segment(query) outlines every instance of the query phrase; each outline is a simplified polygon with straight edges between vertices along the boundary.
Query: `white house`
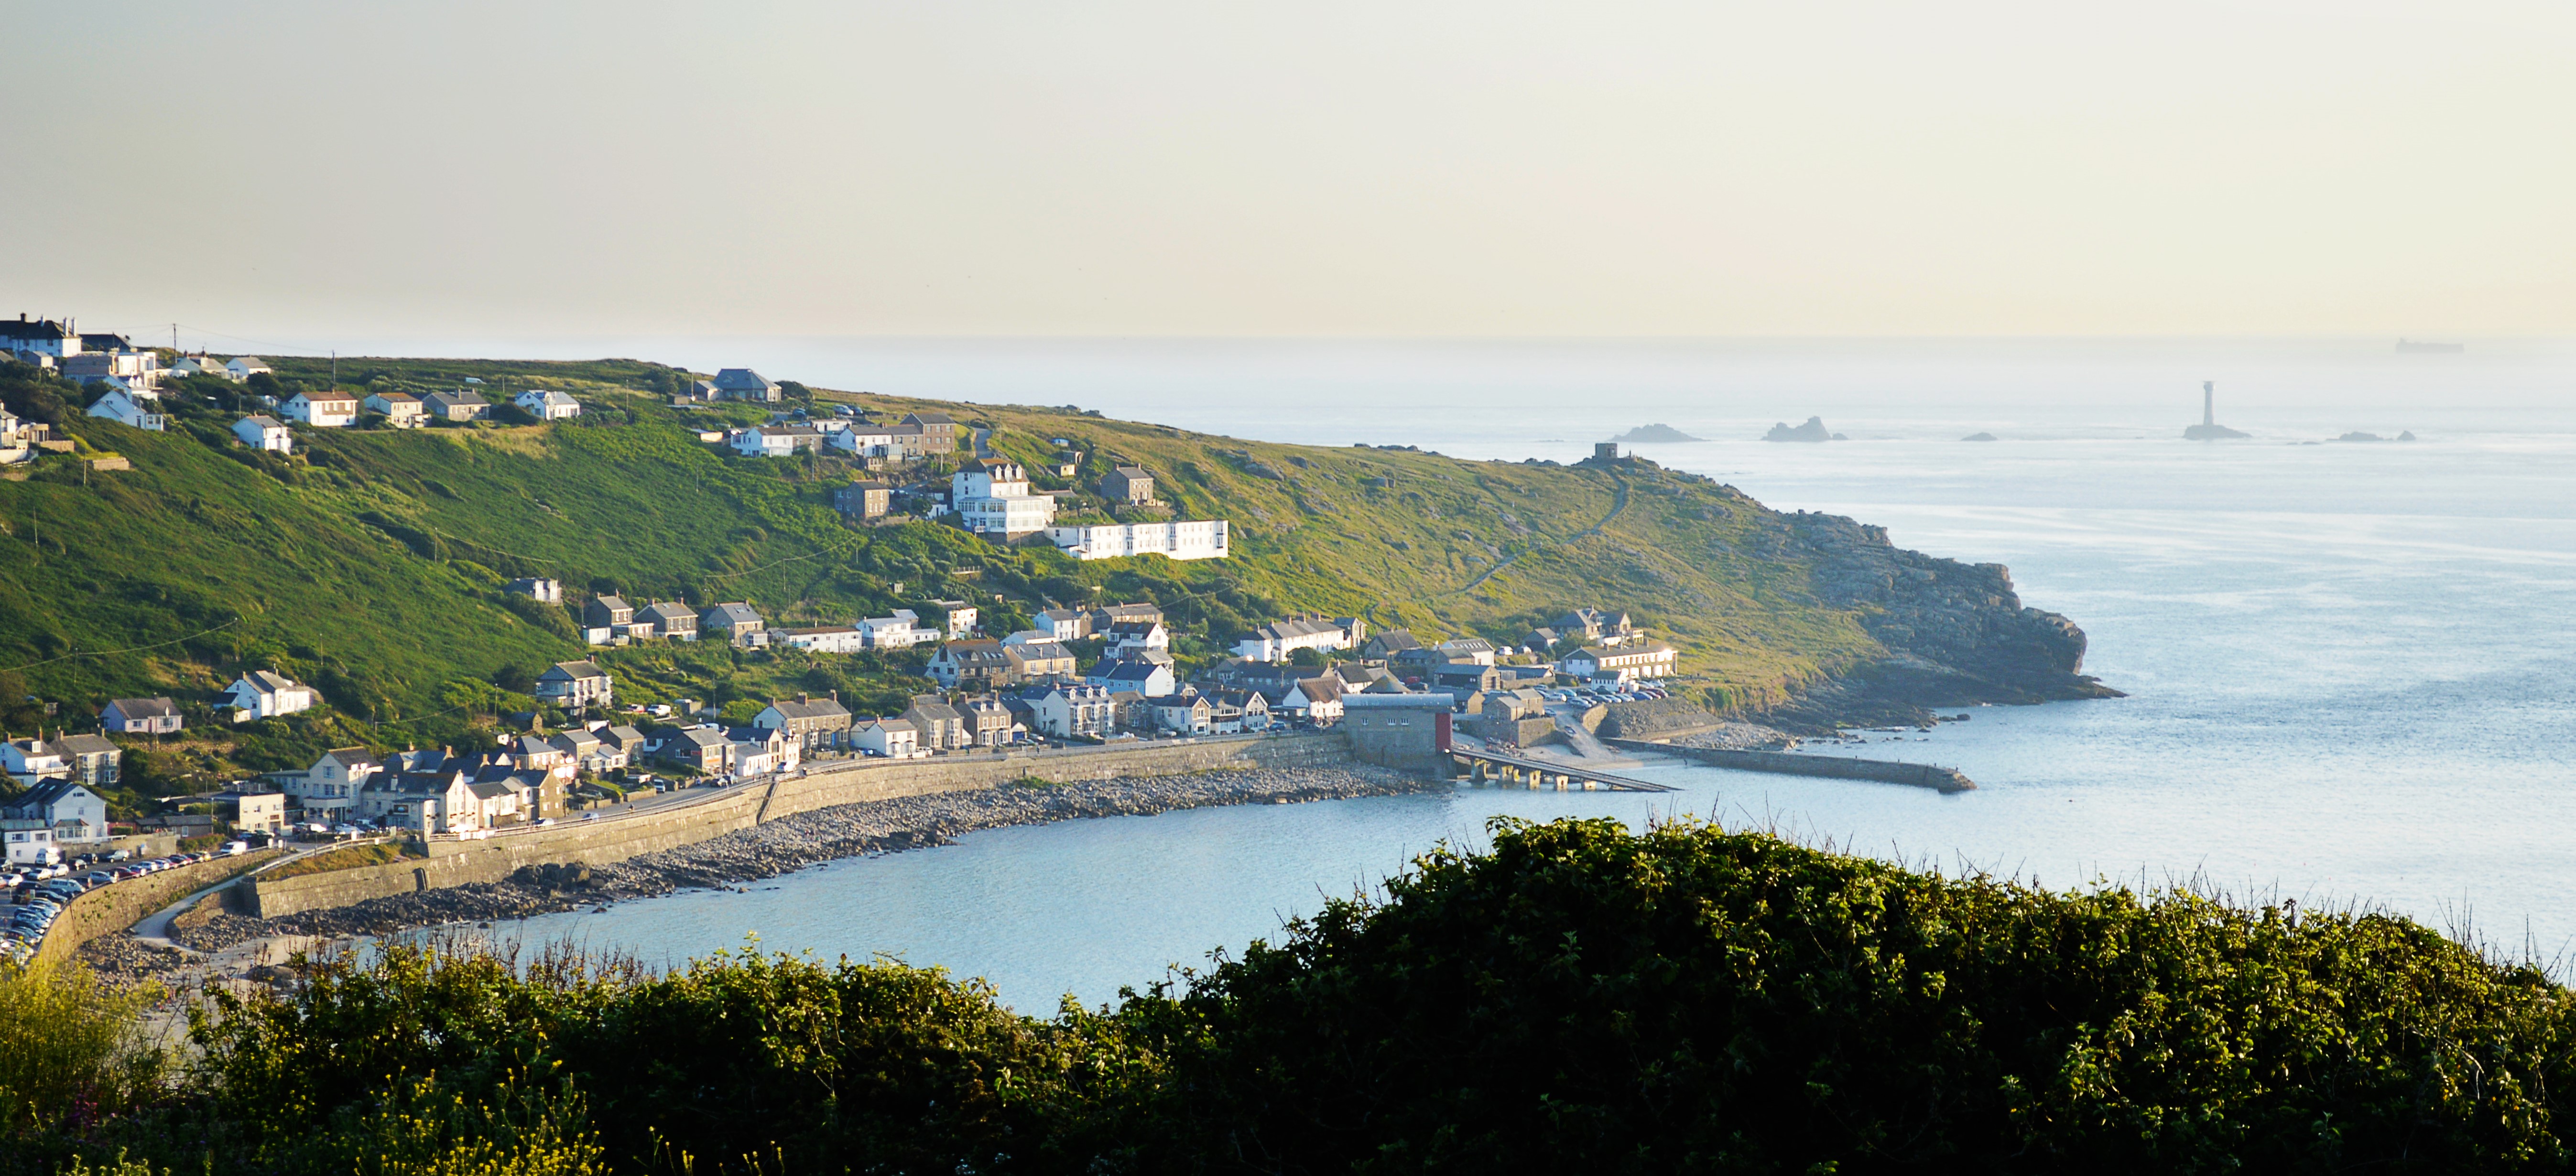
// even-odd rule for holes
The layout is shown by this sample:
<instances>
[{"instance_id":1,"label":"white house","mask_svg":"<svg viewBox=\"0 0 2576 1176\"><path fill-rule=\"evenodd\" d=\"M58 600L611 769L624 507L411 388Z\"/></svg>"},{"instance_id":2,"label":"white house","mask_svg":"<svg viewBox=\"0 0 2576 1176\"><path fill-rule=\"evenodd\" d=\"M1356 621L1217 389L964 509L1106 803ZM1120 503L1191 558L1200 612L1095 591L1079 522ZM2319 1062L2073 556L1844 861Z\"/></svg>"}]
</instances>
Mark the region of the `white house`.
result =
<instances>
[{"instance_id":1,"label":"white house","mask_svg":"<svg viewBox=\"0 0 2576 1176\"><path fill-rule=\"evenodd\" d=\"M122 389L111 388L88 407L87 416L107 419L136 428L152 431L164 431L167 416L147 411L136 399L134 395Z\"/></svg>"},{"instance_id":2,"label":"white house","mask_svg":"<svg viewBox=\"0 0 2576 1176\"><path fill-rule=\"evenodd\" d=\"M889 617L861 619L857 626L863 630L866 645L876 648L908 648L914 645L938 640L940 635L937 630L920 625L917 613L909 609L896 609Z\"/></svg>"},{"instance_id":3,"label":"white house","mask_svg":"<svg viewBox=\"0 0 2576 1176\"><path fill-rule=\"evenodd\" d=\"M852 745L870 754L892 758L911 758L928 754L919 748L919 730L910 722L901 718L876 718L863 721L852 728L850 736Z\"/></svg>"},{"instance_id":4,"label":"white house","mask_svg":"<svg viewBox=\"0 0 2576 1176\"><path fill-rule=\"evenodd\" d=\"M1621 648L1587 647L1567 656L1559 664L1560 672L1574 677L1597 681L1612 680L1622 683L1644 678L1658 678L1671 675L1677 656L1674 648L1661 642L1648 642Z\"/></svg>"},{"instance_id":5,"label":"white house","mask_svg":"<svg viewBox=\"0 0 2576 1176\"><path fill-rule=\"evenodd\" d=\"M0 353L13 354L23 352L61 359L81 354L81 336L66 323L49 320L31 320L23 312L15 322L0 320Z\"/></svg>"},{"instance_id":6,"label":"white house","mask_svg":"<svg viewBox=\"0 0 2576 1176\"><path fill-rule=\"evenodd\" d=\"M254 356L237 356L223 365L225 373L235 382L243 382L255 374L273 374L273 369L262 360Z\"/></svg>"},{"instance_id":7,"label":"white house","mask_svg":"<svg viewBox=\"0 0 2576 1176\"><path fill-rule=\"evenodd\" d=\"M0 803L0 818L12 822L41 822L51 829L53 843L105 841L110 835L105 799L76 780L58 779L38 784L26 792Z\"/></svg>"},{"instance_id":8,"label":"white house","mask_svg":"<svg viewBox=\"0 0 2576 1176\"><path fill-rule=\"evenodd\" d=\"M523 392L513 400L516 406L543 422L578 417L582 410L580 405L570 394L557 390L532 389Z\"/></svg>"},{"instance_id":9,"label":"white house","mask_svg":"<svg viewBox=\"0 0 2576 1176\"><path fill-rule=\"evenodd\" d=\"M1115 730L1115 704L1108 689L1094 685L1057 684L1028 699L1031 710L1031 725L1037 730L1060 738L1103 737Z\"/></svg>"},{"instance_id":10,"label":"white house","mask_svg":"<svg viewBox=\"0 0 2576 1176\"><path fill-rule=\"evenodd\" d=\"M291 420L317 427L345 427L355 422L359 409L359 399L353 395L334 390L330 391L301 391L288 398L279 408Z\"/></svg>"},{"instance_id":11,"label":"white house","mask_svg":"<svg viewBox=\"0 0 2576 1176\"><path fill-rule=\"evenodd\" d=\"M1264 691L1271 699L1269 708L1272 714L1293 718L1301 718L1314 725L1321 726L1329 725L1342 717L1344 709L1336 678L1317 678L1300 680L1278 688L1275 693Z\"/></svg>"},{"instance_id":12,"label":"white house","mask_svg":"<svg viewBox=\"0 0 2576 1176\"><path fill-rule=\"evenodd\" d=\"M1052 544L1082 561L1157 553L1173 560L1222 559L1230 555L1228 523L1223 520L1051 527L1046 530Z\"/></svg>"},{"instance_id":13,"label":"white house","mask_svg":"<svg viewBox=\"0 0 2576 1176\"><path fill-rule=\"evenodd\" d=\"M569 710L608 704L614 695L612 678L595 663L586 660L554 664L537 679L533 693L538 699L553 702Z\"/></svg>"},{"instance_id":14,"label":"white house","mask_svg":"<svg viewBox=\"0 0 2576 1176\"><path fill-rule=\"evenodd\" d=\"M988 458L971 462L952 477L951 500L966 530L980 534L1014 536L1045 530L1052 523L1056 503L1051 496L1032 494L1024 468L1015 463Z\"/></svg>"},{"instance_id":15,"label":"white house","mask_svg":"<svg viewBox=\"0 0 2576 1176\"><path fill-rule=\"evenodd\" d=\"M393 428L417 428L427 424L426 410L421 399L408 393L387 390L372 393L362 401L365 410L383 415Z\"/></svg>"},{"instance_id":16,"label":"white house","mask_svg":"<svg viewBox=\"0 0 2576 1176\"><path fill-rule=\"evenodd\" d=\"M302 775L282 775L275 778L288 796L296 798L308 813L336 816L354 809L366 783L386 767L362 746L327 750Z\"/></svg>"},{"instance_id":17,"label":"white house","mask_svg":"<svg viewBox=\"0 0 2576 1176\"><path fill-rule=\"evenodd\" d=\"M61 853L54 845L53 828L50 822L35 820L0 819L0 836L5 836L5 863L10 866L51 865L61 861Z\"/></svg>"},{"instance_id":18,"label":"white house","mask_svg":"<svg viewBox=\"0 0 2576 1176\"><path fill-rule=\"evenodd\" d=\"M1103 660L1085 675L1085 682L1113 692L1131 690L1146 698L1157 698L1172 694L1178 689L1177 680L1170 666L1142 660Z\"/></svg>"},{"instance_id":19,"label":"white house","mask_svg":"<svg viewBox=\"0 0 2576 1176\"><path fill-rule=\"evenodd\" d=\"M734 432L729 439L730 446L741 456L778 457L789 456L800 450L817 450L829 439L825 433L810 426L800 425L783 425L741 429Z\"/></svg>"},{"instance_id":20,"label":"white house","mask_svg":"<svg viewBox=\"0 0 2576 1176\"><path fill-rule=\"evenodd\" d=\"M273 418L263 415L252 415L237 421L233 427L234 434L241 443L256 449L282 453L291 452L293 445L292 433L288 426Z\"/></svg>"},{"instance_id":21,"label":"white house","mask_svg":"<svg viewBox=\"0 0 2576 1176\"><path fill-rule=\"evenodd\" d=\"M774 640L804 650L821 653L858 653L867 647L868 630L850 626L825 626L812 628L774 630Z\"/></svg>"},{"instance_id":22,"label":"white house","mask_svg":"<svg viewBox=\"0 0 2576 1176\"><path fill-rule=\"evenodd\" d=\"M1299 649L1332 651L1351 648L1350 630L1341 623L1313 617L1298 617L1279 621L1259 627L1253 634L1238 641L1233 648L1236 655L1250 661L1274 662L1287 660Z\"/></svg>"},{"instance_id":23,"label":"white house","mask_svg":"<svg viewBox=\"0 0 2576 1176\"><path fill-rule=\"evenodd\" d=\"M309 709L315 704L315 693L312 688L270 671L263 670L246 673L230 686L221 705L235 709L233 721L239 723L282 716Z\"/></svg>"},{"instance_id":24,"label":"white house","mask_svg":"<svg viewBox=\"0 0 2576 1176\"><path fill-rule=\"evenodd\" d=\"M168 370L175 376L205 375L222 378L228 375L222 362L210 356L188 355L177 359Z\"/></svg>"}]
</instances>

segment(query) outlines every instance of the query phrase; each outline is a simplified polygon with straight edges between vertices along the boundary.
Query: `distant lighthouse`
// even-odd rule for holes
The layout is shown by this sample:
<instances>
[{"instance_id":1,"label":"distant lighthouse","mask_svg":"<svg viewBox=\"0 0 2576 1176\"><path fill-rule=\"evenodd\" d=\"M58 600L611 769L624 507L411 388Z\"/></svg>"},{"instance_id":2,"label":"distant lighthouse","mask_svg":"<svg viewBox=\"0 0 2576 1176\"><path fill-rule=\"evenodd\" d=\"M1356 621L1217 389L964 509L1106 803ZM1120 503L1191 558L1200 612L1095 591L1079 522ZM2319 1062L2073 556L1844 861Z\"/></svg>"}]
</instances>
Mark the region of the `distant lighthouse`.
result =
<instances>
[{"instance_id":1,"label":"distant lighthouse","mask_svg":"<svg viewBox=\"0 0 2576 1176\"><path fill-rule=\"evenodd\" d=\"M2214 417L2214 381L2204 381L2204 419L2201 424L2187 427L2183 436L2189 440L2212 440L2226 438L2242 438L2250 435L2216 424Z\"/></svg>"}]
</instances>

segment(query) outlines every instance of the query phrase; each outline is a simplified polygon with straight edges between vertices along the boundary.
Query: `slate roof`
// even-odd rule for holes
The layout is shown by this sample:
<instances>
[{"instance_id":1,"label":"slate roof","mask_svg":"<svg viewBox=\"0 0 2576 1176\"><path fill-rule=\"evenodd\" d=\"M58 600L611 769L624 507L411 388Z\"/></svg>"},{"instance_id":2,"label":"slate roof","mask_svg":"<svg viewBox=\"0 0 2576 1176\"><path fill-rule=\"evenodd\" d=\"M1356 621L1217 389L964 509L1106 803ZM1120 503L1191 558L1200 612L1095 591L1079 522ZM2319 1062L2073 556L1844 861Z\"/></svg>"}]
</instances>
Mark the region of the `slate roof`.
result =
<instances>
[{"instance_id":1,"label":"slate roof","mask_svg":"<svg viewBox=\"0 0 2576 1176\"><path fill-rule=\"evenodd\" d=\"M109 704L126 718L133 719L177 716L178 711L172 698L116 699Z\"/></svg>"},{"instance_id":2,"label":"slate roof","mask_svg":"<svg viewBox=\"0 0 2576 1176\"><path fill-rule=\"evenodd\" d=\"M769 705L779 711L782 717L791 720L845 718L852 714L843 704L831 699L805 701L789 700L772 701Z\"/></svg>"},{"instance_id":3,"label":"slate roof","mask_svg":"<svg viewBox=\"0 0 2576 1176\"><path fill-rule=\"evenodd\" d=\"M254 670L243 675L243 679L249 682L254 688L267 693L273 693L292 688L297 685L292 680L268 670Z\"/></svg>"},{"instance_id":4,"label":"slate roof","mask_svg":"<svg viewBox=\"0 0 2576 1176\"><path fill-rule=\"evenodd\" d=\"M590 660L556 663L539 680L575 680L607 676L604 670Z\"/></svg>"},{"instance_id":5,"label":"slate roof","mask_svg":"<svg viewBox=\"0 0 2576 1176\"><path fill-rule=\"evenodd\" d=\"M763 618L745 602L730 602L714 605L701 612L701 621L708 627L732 628L740 624L761 624Z\"/></svg>"}]
</instances>

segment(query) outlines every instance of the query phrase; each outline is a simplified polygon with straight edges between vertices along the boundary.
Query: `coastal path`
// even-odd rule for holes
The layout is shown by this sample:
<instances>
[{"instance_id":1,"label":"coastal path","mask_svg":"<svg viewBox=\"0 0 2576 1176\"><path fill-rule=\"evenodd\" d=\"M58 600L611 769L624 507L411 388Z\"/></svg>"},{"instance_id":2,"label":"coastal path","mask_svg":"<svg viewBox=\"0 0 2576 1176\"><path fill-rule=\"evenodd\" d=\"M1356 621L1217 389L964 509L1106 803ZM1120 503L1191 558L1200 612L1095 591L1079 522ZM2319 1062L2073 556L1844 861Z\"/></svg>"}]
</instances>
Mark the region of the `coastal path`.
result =
<instances>
[{"instance_id":1,"label":"coastal path","mask_svg":"<svg viewBox=\"0 0 2576 1176\"><path fill-rule=\"evenodd\" d=\"M1628 508L1630 493L1629 484L1615 473L1610 474L1615 486L1613 508L1591 527L1568 537L1560 542L1570 542L1599 535ZM1442 595L1457 595L1472 591L1511 566L1528 553L1546 545L1543 541L1534 543L1502 559L1466 584Z\"/></svg>"}]
</instances>

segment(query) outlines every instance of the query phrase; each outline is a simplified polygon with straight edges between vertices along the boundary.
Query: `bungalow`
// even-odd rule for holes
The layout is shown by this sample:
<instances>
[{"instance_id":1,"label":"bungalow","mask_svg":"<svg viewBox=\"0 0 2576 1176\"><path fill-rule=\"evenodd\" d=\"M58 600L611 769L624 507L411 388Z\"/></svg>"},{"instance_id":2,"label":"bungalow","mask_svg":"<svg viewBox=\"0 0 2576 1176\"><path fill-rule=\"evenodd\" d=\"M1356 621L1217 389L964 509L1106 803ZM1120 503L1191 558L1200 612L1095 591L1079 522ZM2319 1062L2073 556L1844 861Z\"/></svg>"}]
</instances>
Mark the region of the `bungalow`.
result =
<instances>
[{"instance_id":1,"label":"bungalow","mask_svg":"<svg viewBox=\"0 0 2576 1176\"><path fill-rule=\"evenodd\" d=\"M613 684L609 675L594 662L586 660L554 664L540 676L535 684L534 694L539 700L552 702L568 710L578 710L594 705L605 705L613 700Z\"/></svg>"},{"instance_id":2,"label":"bungalow","mask_svg":"<svg viewBox=\"0 0 2576 1176\"><path fill-rule=\"evenodd\" d=\"M1115 730L1115 710L1110 691L1098 685L1054 684L1027 698L1032 708L1032 728L1060 738L1103 737Z\"/></svg>"},{"instance_id":3,"label":"bungalow","mask_svg":"<svg viewBox=\"0 0 2576 1176\"><path fill-rule=\"evenodd\" d=\"M1070 649L1056 642L1044 641L1019 644L1004 644L1002 651L1010 662L1015 680L1029 682L1060 678L1071 679L1077 677L1077 659Z\"/></svg>"},{"instance_id":4,"label":"bungalow","mask_svg":"<svg viewBox=\"0 0 2576 1176\"><path fill-rule=\"evenodd\" d=\"M491 403L479 395L461 392L438 391L428 394L423 400L424 415L429 419L454 423L461 423L489 419L492 408Z\"/></svg>"},{"instance_id":5,"label":"bungalow","mask_svg":"<svg viewBox=\"0 0 2576 1176\"><path fill-rule=\"evenodd\" d=\"M1132 690L1147 698L1158 698L1177 692L1178 683L1170 667L1140 660L1103 659L1085 677L1085 683L1113 691Z\"/></svg>"},{"instance_id":6,"label":"bungalow","mask_svg":"<svg viewBox=\"0 0 2576 1176\"><path fill-rule=\"evenodd\" d=\"M1491 641L1478 637L1465 637L1440 642L1435 648L1451 662L1472 662L1479 665L1492 666L1497 662L1497 648Z\"/></svg>"},{"instance_id":7,"label":"bungalow","mask_svg":"<svg viewBox=\"0 0 2576 1176\"><path fill-rule=\"evenodd\" d=\"M291 420L316 427L345 427L355 422L358 414L359 399L354 395L336 390L319 391L308 390L295 393L280 405L281 412Z\"/></svg>"},{"instance_id":8,"label":"bungalow","mask_svg":"<svg viewBox=\"0 0 2576 1176\"><path fill-rule=\"evenodd\" d=\"M854 725L849 734L850 745L868 754L890 758L911 758L925 753L920 750L920 733L911 722L899 717L869 719Z\"/></svg>"},{"instance_id":9,"label":"bungalow","mask_svg":"<svg viewBox=\"0 0 2576 1176\"><path fill-rule=\"evenodd\" d=\"M284 792L309 813L332 814L345 813L354 807L367 782L387 767L363 746L327 750L305 772L281 774L275 778L283 787Z\"/></svg>"},{"instance_id":10,"label":"bungalow","mask_svg":"<svg viewBox=\"0 0 2576 1176\"><path fill-rule=\"evenodd\" d=\"M147 411L130 391L112 387L87 407L86 416L105 419L146 431L164 431L168 419L166 415Z\"/></svg>"},{"instance_id":11,"label":"bungalow","mask_svg":"<svg viewBox=\"0 0 2576 1176\"><path fill-rule=\"evenodd\" d=\"M1312 616L1303 616L1283 620L1260 626L1251 635L1237 641L1233 649L1237 656L1253 661L1286 661L1298 650L1334 651L1352 647L1351 625Z\"/></svg>"},{"instance_id":12,"label":"bungalow","mask_svg":"<svg viewBox=\"0 0 2576 1176\"><path fill-rule=\"evenodd\" d=\"M1673 647L1662 642L1648 641L1625 648L1587 647L1567 656L1559 664L1560 672L1581 679L1625 683L1636 680L1665 677L1673 672L1677 655Z\"/></svg>"},{"instance_id":13,"label":"bungalow","mask_svg":"<svg viewBox=\"0 0 2576 1176\"><path fill-rule=\"evenodd\" d=\"M391 427L402 429L421 427L428 422L427 412L420 398L404 392L389 390L380 390L369 394L362 402L362 407L369 412L382 415Z\"/></svg>"},{"instance_id":14,"label":"bungalow","mask_svg":"<svg viewBox=\"0 0 2576 1176\"><path fill-rule=\"evenodd\" d=\"M110 837L105 798L78 780L54 779L35 784L28 791L0 803L0 818L13 822L38 822L51 830L53 843L96 842Z\"/></svg>"},{"instance_id":15,"label":"bungalow","mask_svg":"<svg viewBox=\"0 0 2576 1176\"><path fill-rule=\"evenodd\" d=\"M650 623L655 634L677 641L696 641L700 621L699 614L683 604L668 602L656 602L635 613L635 622Z\"/></svg>"},{"instance_id":16,"label":"bungalow","mask_svg":"<svg viewBox=\"0 0 2576 1176\"><path fill-rule=\"evenodd\" d=\"M181 731L184 725L183 719L173 700L166 697L112 700L102 711L99 719L101 727L107 731L128 734L164 734Z\"/></svg>"},{"instance_id":17,"label":"bungalow","mask_svg":"<svg viewBox=\"0 0 2576 1176\"><path fill-rule=\"evenodd\" d=\"M824 700L813 700L807 695L800 695L793 701L773 701L754 718L754 725L759 728L779 730L808 750L845 745L852 722L851 712L837 701L837 693Z\"/></svg>"},{"instance_id":18,"label":"bungalow","mask_svg":"<svg viewBox=\"0 0 2576 1176\"><path fill-rule=\"evenodd\" d=\"M262 670L245 673L229 687L220 705L234 710L233 721L237 723L277 717L310 709L316 700L312 688L270 671Z\"/></svg>"},{"instance_id":19,"label":"bungalow","mask_svg":"<svg viewBox=\"0 0 2576 1176\"><path fill-rule=\"evenodd\" d=\"M167 370L174 376L186 376L203 375L223 379L226 375L223 364L209 356L199 355L183 355L171 364Z\"/></svg>"},{"instance_id":20,"label":"bungalow","mask_svg":"<svg viewBox=\"0 0 2576 1176\"><path fill-rule=\"evenodd\" d=\"M228 378L237 383L247 381L252 375L273 375L273 369L257 356L237 356L225 363L223 367Z\"/></svg>"},{"instance_id":21,"label":"bungalow","mask_svg":"<svg viewBox=\"0 0 2576 1176\"><path fill-rule=\"evenodd\" d=\"M811 426L799 425L765 426L736 430L730 435L729 444L737 454L749 457L785 457L800 451L817 451L828 439L827 435Z\"/></svg>"},{"instance_id":22,"label":"bungalow","mask_svg":"<svg viewBox=\"0 0 2576 1176\"><path fill-rule=\"evenodd\" d=\"M779 385L746 368L721 369L711 384L714 394L724 399L762 403L773 403L782 400L783 394Z\"/></svg>"},{"instance_id":23,"label":"bungalow","mask_svg":"<svg viewBox=\"0 0 2576 1176\"><path fill-rule=\"evenodd\" d=\"M867 647L867 631L853 626L820 626L816 627L773 630L771 636L772 644L783 644L815 653L858 653Z\"/></svg>"},{"instance_id":24,"label":"bungalow","mask_svg":"<svg viewBox=\"0 0 2576 1176\"><path fill-rule=\"evenodd\" d=\"M283 423L265 415L250 415L236 422L232 431L240 443L255 449L281 453L291 452L293 445L291 430Z\"/></svg>"},{"instance_id":25,"label":"bungalow","mask_svg":"<svg viewBox=\"0 0 2576 1176\"><path fill-rule=\"evenodd\" d=\"M962 714L938 696L915 696L900 717L901 721L916 729L918 746L925 750L947 750L967 746L971 743Z\"/></svg>"},{"instance_id":26,"label":"bungalow","mask_svg":"<svg viewBox=\"0 0 2576 1176\"><path fill-rule=\"evenodd\" d=\"M1010 684L1013 680L1014 663L997 640L949 641L930 658L925 670L926 675L947 689L990 689Z\"/></svg>"},{"instance_id":27,"label":"bungalow","mask_svg":"<svg viewBox=\"0 0 2576 1176\"><path fill-rule=\"evenodd\" d=\"M765 631L767 622L746 602L729 602L713 605L701 611L699 618L699 632L738 644Z\"/></svg>"},{"instance_id":28,"label":"bungalow","mask_svg":"<svg viewBox=\"0 0 2576 1176\"><path fill-rule=\"evenodd\" d=\"M567 393L557 390L530 389L521 393L512 403L540 421L562 420L579 416L583 412L579 402Z\"/></svg>"}]
</instances>

